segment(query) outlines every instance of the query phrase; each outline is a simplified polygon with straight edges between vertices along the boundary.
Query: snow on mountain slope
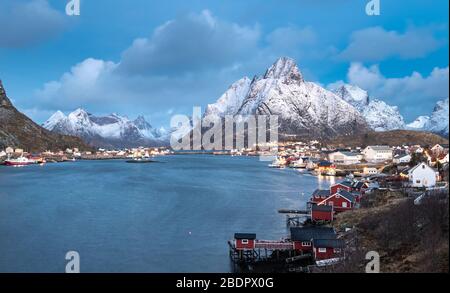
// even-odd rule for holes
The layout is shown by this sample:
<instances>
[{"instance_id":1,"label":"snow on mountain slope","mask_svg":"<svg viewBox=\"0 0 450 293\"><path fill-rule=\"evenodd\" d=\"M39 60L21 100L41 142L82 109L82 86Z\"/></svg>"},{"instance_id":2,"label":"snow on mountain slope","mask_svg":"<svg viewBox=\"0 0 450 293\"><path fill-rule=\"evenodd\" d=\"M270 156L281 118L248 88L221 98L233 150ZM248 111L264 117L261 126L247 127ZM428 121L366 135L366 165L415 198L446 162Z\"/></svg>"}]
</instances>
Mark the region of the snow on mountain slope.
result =
<instances>
[{"instance_id":1,"label":"snow on mountain slope","mask_svg":"<svg viewBox=\"0 0 450 293\"><path fill-rule=\"evenodd\" d=\"M432 114L428 125L428 129L429 131L437 133L448 136L449 134L449 98L437 102Z\"/></svg>"},{"instance_id":2,"label":"snow on mountain slope","mask_svg":"<svg viewBox=\"0 0 450 293\"><path fill-rule=\"evenodd\" d=\"M335 90L335 93L340 97L358 109L358 111L362 112L365 107L369 104L369 97L368 92L356 86L345 84Z\"/></svg>"},{"instance_id":3,"label":"snow on mountain slope","mask_svg":"<svg viewBox=\"0 0 450 293\"><path fill-rule=\"evenodd\" d=\"M416 120L411 123L407 124L407 129L416 130L420 130L425 129L428 124L430 120L430 116L419 116Z\"/></svg>"},{"instance_id":4,"label":"snow on mountain slope","mask_svg":"<svg viewBox=\"0 0 450 293\"><path fill-rule=\"evenodd\" d=\"M437 102L431 115L432 116L422 116L418 117L415 121L407 125L407 129L422 131L428 131L436 133L445 136L449 136L449 98Z\"/></svg>"},{"instance_id":5,"label":"snow on mountain slope","mask_svg":"<svg viewBox=\"0 0 450 293\"><path fill-rule=\"evenodd\" d=\"M238 111L249 91L251 83L251 81L248 77L244 77L238 81L233 84L218 100L215 104L208 105L205 112L205 116L212 115L216 115L222 117L229 115L234 115Z\"/></svg>"},{"instance_id":6,"label":"snow on mountain slope","mask_svg":"<svg viewBox=\"0 0 450 293\"><path fill-rule=\"evenodd\" d=\"M405 123L403 118L396 106L391 106L384 102L378 99L371 99L366 91L356 86L345 84L334 91L339 97L356 107L363 116L370 127L371 128L376 131L386 131L405 128Z\"/></svg>"},{"instance_id":7,"label":"snow on mountain slope","mask_svg":"<svg viewBox=\"0 0 450 293\"><path fill-rule=\"evenodd\" d=\"M154 142L161 143L167 139L167 133L160 130L156 130L147 122L143 116L139 116L136 120L132 121L126 117L117 114L113 114L106 116L95 116L82 109L78 109L66 116L59 111L52 115L43 125L44 128L57 133L72 135L80 137L93 144L100 146L131 146L148 145Z\"/></svg>"},{"instance_id":8,"label":"snow on mountain slope","mask_svg":"<svg viewBox=\"0 0 450 293\"><path fill-rule=\"evenodd\" d=\"M227 106L214 108L226 109L228 115L279 115L280 133L302 135L314 137L332 137L337 135L350 134L367 130L367 124L359 112L351 105L333 93L312 82L306 82L293 59L283 57L276 61L266 72L263 77L256 78L247 86L248 81L246 78L241 93L247 92L246 96L234 95L233 89L232 107L228 107L227 103L223 103L223 96L230 96L229 92L233 85L219 100L216 104L226 104ZM211 106L205 113L212 113ZM242 100L240 107L235 106ZM215 111L220 114L226 111Z\"/></svg>"}]
</instances>

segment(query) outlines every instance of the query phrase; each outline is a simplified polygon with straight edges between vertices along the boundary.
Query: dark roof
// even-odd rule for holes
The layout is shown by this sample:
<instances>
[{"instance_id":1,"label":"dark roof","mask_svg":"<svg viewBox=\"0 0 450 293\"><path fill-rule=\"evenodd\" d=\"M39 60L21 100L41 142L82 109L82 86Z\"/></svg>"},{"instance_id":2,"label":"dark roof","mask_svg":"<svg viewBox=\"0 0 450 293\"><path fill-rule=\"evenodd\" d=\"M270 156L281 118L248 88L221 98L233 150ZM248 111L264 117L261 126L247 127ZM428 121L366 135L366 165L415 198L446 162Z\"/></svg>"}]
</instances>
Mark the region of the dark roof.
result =
<instances>
[{"instance_id":1,"label":"dark roof","mask_svg":"<svg viewBox=\"0 0 450 293\"><path fill-rule=\"evenodd\" d=\"M351 187L352 187L352 182L350 181L344 181L340 183L337 184L340 184L344 186Z\"/></svg>"},{"instance_id":2,"label":"dark roof","mask_svg":"<svg viewBox=\"0 0 450 293\"><path fill-rule=\"evenodd\" d=\"M325 197L329 197L331 195L330 190L322 190L318 189L314 191L312 195L315 196Z\"/></svg>"},{"instance_id":3,"label":"dark roof","mask_svg":"<svg viewBox=\"0 0 450 293\"><path fill-rule=\"evenodd\" d=\"M350 201L354 203L356 200L356 199L355 195L345 190L341 190L336 193L336 194L340 194L339 195L344 197Z\"/></svg>"},{"instance_id":4,"label":"dark roof","mask_svg":"<svg viewBox=\"0 0 450 293\"><path fill-rule=\"evenodd\" d=\"M291 227L290 230L291 236L291 240L296 241L310 241L313 239L331 239L336 238L336 235L334 229L330 227Z\"/></svg>"},{"instance_id":5,"label":"dark roof","mask_svg":"<svg viewBox=\"0 0 450 293\"><path fill-rule=\"evenodd\" d=\"M319 167L329 167L333 165L331 162L327 161L320 161L318 164Z\"/></svg>"},{"instance_id":6,"label":"dark roof","mask_svg":"<svg viewBox=\"0 0 450 293\"><path fill-rule=\"evenodd\" d=\"M361 181L356 182L353 186L353 188L357 189L361 189L366 183Z\"/></svg>"},{"instance_id":7,"label":"dark roof","mask_svg":"<svg viewBox=\"0 0 450 293\"><path fill-rule=\"evenodd\" d=\"M323 248L343 248L345 247L345 243L343 240L339 239L314 239L313 242L314 247Z\"/></svg>"},{"instance_id":8,"label":"dark roof","mask_svg":"<svg viewBox=\"0 0 450 293\"><path fill-rule=\"evenodd\" d=\"M236 233L234 236L235 239L245 239L252 240L256 239L256 234L250 233Z\"/></svg>"},{"instance_id":9,"label":"dark roof","mask_svg":"<svg viewBox=\"0 0 450 293\"><path fill-rule=\"evenodd\" d=\"M312 205L312 211L316 211L331 212L333 211L333 206L325 205Z\"/></svg>"}]
</instances>

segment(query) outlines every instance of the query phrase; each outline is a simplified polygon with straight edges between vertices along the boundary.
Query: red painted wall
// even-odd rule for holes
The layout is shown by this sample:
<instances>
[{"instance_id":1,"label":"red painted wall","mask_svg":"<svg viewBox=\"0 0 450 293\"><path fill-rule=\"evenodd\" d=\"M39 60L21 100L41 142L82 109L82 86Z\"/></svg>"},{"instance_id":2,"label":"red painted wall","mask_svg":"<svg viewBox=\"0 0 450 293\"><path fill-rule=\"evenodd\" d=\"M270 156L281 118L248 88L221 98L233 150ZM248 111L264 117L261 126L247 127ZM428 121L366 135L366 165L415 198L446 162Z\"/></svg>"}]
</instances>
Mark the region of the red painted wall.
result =
<instances>
[{"instance_id":1,"label":"red painted wall","mask_svg":"<svg viewBox=\"0 0 450 293\"><path fill-rule=\"evenodd\" d=\"M255 246L255 240L248 240L248 244L246 244L242 243L242 239L238 239L234 241L236 242L235 243L236 249L240 250L249 249L253 249Z\"/></svg>"},{"instance_id":2,"label":"red painted wall","mask_svg":"<svg viewBox=\"0 0 450 293\"><path fill-rule=\"evenodd\" d=\"M304 246L303 247L302 242L298 241L294 241L294 249L298 251L307 252L313 251L312 250L312 242L310 242L311 246Z\"/></svg>"},{"instance_id":3,"label":"red painted wall","mask_svg":"<svg viewBox=\"0 0 450 293\"><path fill-rule=\"evenodd\" d=\"M311 219L314 221L333 221L333 212L316 211L312 211Z\"/></svg>"}]
</instances>

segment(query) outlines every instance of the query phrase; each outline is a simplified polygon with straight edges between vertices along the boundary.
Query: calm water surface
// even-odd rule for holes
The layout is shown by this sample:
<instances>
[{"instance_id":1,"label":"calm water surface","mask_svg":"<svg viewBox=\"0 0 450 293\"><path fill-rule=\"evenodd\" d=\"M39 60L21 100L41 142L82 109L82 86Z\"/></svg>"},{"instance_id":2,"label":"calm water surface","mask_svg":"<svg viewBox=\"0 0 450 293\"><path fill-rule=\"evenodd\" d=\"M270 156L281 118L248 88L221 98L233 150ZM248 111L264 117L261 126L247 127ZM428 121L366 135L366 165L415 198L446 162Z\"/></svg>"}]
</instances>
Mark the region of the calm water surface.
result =
<instances>
[{"instance_id":1,"label":"calm water surface","mask_svg":"<svg viewBox=\"0 0 450 293\"><path fill-rule=\"evenodd\" d=\"M231 268L228 256L227 240L231 239L236 231L257 233L259 239L278 239L287 235L285 217L276 212L281 208L303 208L309 194L318 187L327 188L331 182L308 175L301 175L298 171L269 169L266 162L260 162L258 158L198 155L158 157L162 164L127 164L122 161L86 161L19 168L0 167L0 272L64 272L66 251L77 250L81 257L81 272L229 272Z\"/></svg>"}]
</instances>

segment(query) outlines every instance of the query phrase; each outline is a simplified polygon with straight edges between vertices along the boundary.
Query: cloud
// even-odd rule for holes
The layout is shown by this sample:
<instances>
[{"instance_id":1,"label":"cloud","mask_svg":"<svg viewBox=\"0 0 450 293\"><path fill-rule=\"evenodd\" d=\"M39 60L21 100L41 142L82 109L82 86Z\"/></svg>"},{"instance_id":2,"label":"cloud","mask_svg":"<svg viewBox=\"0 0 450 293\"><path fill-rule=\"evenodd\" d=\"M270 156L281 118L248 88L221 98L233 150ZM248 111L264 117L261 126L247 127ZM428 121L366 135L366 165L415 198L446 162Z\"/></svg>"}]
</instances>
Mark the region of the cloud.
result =
<instances>
[{"instance_id":1,"label":"cloud","mask_svg":"<svg viewBox=\"0 0 450 293\"><path fill-rule=\"evenodd\" d=\"M130 48L126 49L122 55L119 71L134 74L177 74L195 71L207 68L220 68L229 64L251 56L252 52L256 50L258 41L260 37L260 32L257 26L251 27L240 26L236 24L222 21L213 16L210 11L205 10L198 14L190 14L168 22L157 28L149 38L141 38L134 41Z\"/></svg>"},{"instance_id":2,"label":"cloud","mask_svg":"<svg viewBox=\"0 0 450 293\"><path fill-rule=\"evenodd\" d=\"M408 76L390 78L383 75L380 70L378 65L367 67L360 63L352 63L347 74L347 83L356 85L368 91L371 96L380 98L387 101L391 104L399 106L406 118L411 120L415 117L422 114L427 114L431 111L430 105L443 98L448 98L449 78L449 67L441 68L436 67L431 71L429 75L425 76L417 72L413 72ZM327 86L331 88L343 83L343 81L338 81Z\"/></svg>"},{"instance_id":3,"label":"cloud","mask_svg":"<svg viewBox=\"0 0 450 293\"><path fill-rule=\"evenodd\" d=\"M19 48L37 44L38 43L51 38L59 34L66 26L66 22L63 14L50 6L47 0L33 0L29 1L21 0L2 0L0 12L0 27L3 29L0 37L0 48Z\"/></svg>"},{"instance_id":4,"label":"cloud","mask_svg":"<svg viewBox=\"0 0 450 293\"><path fill-rule=\"evenodd\" d=\"M350 61L381 61L388 58L397 57L403 59L408 59L423 58L440 47L444 42L435 38L433 30L429 28L411 28L403 33L395 31L388 31L381 27L377 26L356 31L351 34L350 43L338 56L338 59Z\"/></svg>"}]
</instances>

